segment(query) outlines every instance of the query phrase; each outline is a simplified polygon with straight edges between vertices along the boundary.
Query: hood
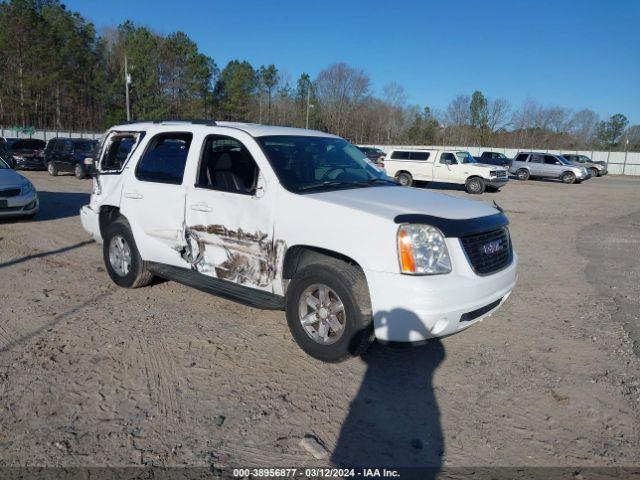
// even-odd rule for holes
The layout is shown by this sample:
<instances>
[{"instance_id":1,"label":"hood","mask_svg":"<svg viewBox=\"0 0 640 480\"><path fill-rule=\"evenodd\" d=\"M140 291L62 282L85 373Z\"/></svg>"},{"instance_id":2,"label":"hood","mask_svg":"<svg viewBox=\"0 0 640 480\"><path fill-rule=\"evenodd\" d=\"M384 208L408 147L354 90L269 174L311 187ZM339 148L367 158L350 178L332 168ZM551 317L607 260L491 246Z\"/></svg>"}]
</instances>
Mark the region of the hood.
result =
<instances>
[{"instance_id":1,"label":"hood","mask_svg":"<svg viewBox=\"0 0 640 480\"><path fill-rule=\"evenodd\" d=\"M474 164L465 164L463 165L468 165L478 167L489 169L504 169L504 167L500 165L487 164L483 163L476 163Z\"/></svg>"},{"instance_id":2,"label":"hood","mask_svg":"<svg viewBox=\"0 0 640 480\"><path fill-rule=\"evenodd\" d=\"M27 179L23 176L14 170L10 169L0 169L0 187L16 186L20 186L26 183Z\"/></svg>"},{"instance_id":3,"label":"hood","mask_svg":"<svg viewBox=\"0 0 640 480\"><path fill-rule=\"evenodd\" d=\"M360 211L388 219L392 221L397 215L406 214L421 214L450 219L467 219L481 217L496 214L498 210L481 202L463 199L422 189L393 186L360 188L310 194L309 197L321 202L329 203Z\"/></svg>"}]
</instances>

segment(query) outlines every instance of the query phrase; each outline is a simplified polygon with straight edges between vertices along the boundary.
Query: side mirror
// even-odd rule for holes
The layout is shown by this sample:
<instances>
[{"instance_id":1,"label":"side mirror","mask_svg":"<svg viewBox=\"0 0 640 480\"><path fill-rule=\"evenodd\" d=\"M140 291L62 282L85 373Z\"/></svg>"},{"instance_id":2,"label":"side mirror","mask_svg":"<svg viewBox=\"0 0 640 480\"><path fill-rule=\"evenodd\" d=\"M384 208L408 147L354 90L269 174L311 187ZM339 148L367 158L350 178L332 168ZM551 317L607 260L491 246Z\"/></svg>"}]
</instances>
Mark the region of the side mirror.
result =
<instances>
[{"instance_id":1,"label":"side mirror","mask_svg":"<svg viewBox=\"0 0 640 480\"><path fill-rule=\"evenodd\" d=\"M555 165L561 165L563 164L559 161L557 161L556 160Z\"/></svg>"}]
</instances>

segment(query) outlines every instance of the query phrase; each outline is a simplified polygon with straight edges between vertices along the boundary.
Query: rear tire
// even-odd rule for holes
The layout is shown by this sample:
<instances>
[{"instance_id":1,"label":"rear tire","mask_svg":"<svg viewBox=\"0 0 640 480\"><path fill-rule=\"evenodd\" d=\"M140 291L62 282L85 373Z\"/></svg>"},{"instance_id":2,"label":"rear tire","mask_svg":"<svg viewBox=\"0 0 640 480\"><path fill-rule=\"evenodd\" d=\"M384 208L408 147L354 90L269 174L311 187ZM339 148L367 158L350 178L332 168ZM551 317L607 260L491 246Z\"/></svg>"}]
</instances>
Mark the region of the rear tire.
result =
<instances>
[{"instance_id":1,"label":"rear tire","mask_svg":"<svg viewBox=\"0 0 640 480\"><path fill-rule=\"evenodd\" d=\"M294 274L286 293L286 317L292 335L299 347L309 355L324 362L339 362L361 354L368 348L372 340L372 316L370 299L366 278L360 268L340 260L329 258L325 258L306 266ZM327 340L333 343L325 343L314 337L314 331L317 338L323 321L330 328ZM314 289L319 287L329 289L324 301L320 293L313 295ZM343 327L335 331L328 321L322 319L328 315L330 320L339 324ZM338 304L342 305L342 309L333 308ZM303 326L303 318L306 318L306 326ZM322 305L332 305L325 309Z\"/></svg>"},{"instance_id":2,"label":"rear tire","mask_svg":"<svg viewBox=\"0 0 640 480\"><path fill-rule=\"evenodd\" d=\"M486 185L483 179L479 177L471 177L466 181L465 188L468 194L481 194L485 191Z\"/></svg>"},{"instance_id":3,"label":"rear tire","mask_svg":"<svg viewBox=\"0 0 640 480\"><path fill-rule=\"evenodd\" d=\"M570 172L566 172L562 174L560 178L563 183L567 184L571 184L575 183L576 179L576 177L574 173Z\"/></svg>"},{"instance_id":4,"label":"rear tire","mask_svg":"<svg viewBox=\"0 0 640 480\"><path fill-rule=\"evenodd\" d=\"M525 169L526 168L522 168L518 170L517 169L516 175L518 179L518 180L525 181L529 179L531 175L530 174L529 170Z\"/></svg>"},{"instance_id":5,"label":"rear tire","mask_svg":"<svg viewBox=\"0 0 640 480\"><path fill-rule=\"evenodd\" d=\"M404 173L397 174L396 179L400 185L409 187L413 186L413 180L412 176L408 173L402 172Z\"/></svg>"},{"instance_id":6,"label":"rear tire","mask_svg":"<svg viewBox=\"0 0 640 480\"><path fill-rule=\"evenodd\" d=\"M148 263L142 260L136 246L135 241L127 221L121 218L108 225L105 229L103 247L103 258L107 272L114 283L125 288L138 288L148 285L153 279L153 275L148 268Z\"/></svg>"},{"instance_id":7,"label":"rear tire","mask_svg":"<svg viewBox=\"0 0 640 480\"><path fill-rule=\"evenodd\" d=\"M48 173L52 176L57 176L58 174L58 170L56 165L52 162L48 162L47 165L47 169Z\"/></svg>"}]
</instances>

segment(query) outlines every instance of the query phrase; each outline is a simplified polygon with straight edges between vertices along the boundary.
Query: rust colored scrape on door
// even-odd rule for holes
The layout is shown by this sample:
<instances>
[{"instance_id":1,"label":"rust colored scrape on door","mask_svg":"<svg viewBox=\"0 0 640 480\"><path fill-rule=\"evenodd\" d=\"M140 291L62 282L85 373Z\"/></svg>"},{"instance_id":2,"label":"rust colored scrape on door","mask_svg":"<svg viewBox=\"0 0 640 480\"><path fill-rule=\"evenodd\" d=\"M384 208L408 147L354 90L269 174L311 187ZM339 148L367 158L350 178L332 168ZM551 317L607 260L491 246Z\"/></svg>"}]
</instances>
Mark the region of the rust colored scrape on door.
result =
<instances>
[{"instance_id":1,"label":"rust colored scrape on door","mask_svg":"<svg viewBox=\"0 0 640 480\"><path fill-rule=\"evenodd\" d=\"M283 260L286 243L282 240L275 240L266 233L259 231L254 233L246 232L241 229L231 230L222 225L195 225L186 229L187 250L185 258L191 263L192 268L202 273L241 284L263 287L271 285Z\"/></svg>"}]
</instances>

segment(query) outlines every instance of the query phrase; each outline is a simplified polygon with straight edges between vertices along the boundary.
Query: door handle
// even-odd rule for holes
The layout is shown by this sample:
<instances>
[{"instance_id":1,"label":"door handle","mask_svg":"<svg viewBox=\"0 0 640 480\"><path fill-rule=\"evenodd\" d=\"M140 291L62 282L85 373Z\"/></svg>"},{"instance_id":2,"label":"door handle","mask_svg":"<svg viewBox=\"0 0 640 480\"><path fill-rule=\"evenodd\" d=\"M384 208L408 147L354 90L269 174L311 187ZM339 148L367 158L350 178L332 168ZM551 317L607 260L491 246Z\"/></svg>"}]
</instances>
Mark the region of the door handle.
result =
<instances>
[{"instance_id":1,"label":"door handle","mask_svg":"<svg viewBox=\"0 0 640 480\"><path fill-rule=\"evenodd\" d=\"M128 193L124 193L124 195L126 198L133 199L143 199L143 195L139 193L135 192L126 192Z\"/></svg>"},{"instance_id":2,"label":"door handle","mask_svg":"<svg viewBox=\"0 0 640 480\"><path fill-rule=\"evenodd\" d=\"M204 203L199 203L197 204L192 204L190 207L192 210L204 212L211 212L212 210L213 209L206 204Z\"/></svg>"}]
</instances>

